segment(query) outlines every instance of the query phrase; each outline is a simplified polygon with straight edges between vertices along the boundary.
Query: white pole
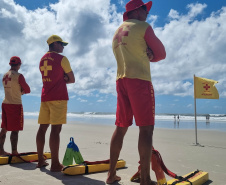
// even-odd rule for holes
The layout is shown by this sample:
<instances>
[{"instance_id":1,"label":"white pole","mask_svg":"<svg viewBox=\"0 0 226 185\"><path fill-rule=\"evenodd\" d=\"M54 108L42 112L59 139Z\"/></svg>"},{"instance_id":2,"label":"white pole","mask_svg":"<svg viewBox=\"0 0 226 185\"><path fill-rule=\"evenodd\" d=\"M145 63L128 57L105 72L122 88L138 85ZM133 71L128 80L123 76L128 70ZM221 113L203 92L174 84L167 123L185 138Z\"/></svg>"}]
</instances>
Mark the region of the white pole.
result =
<instances>
[{"instance_id":1,"label":"white pole","mask_svg":"<svg viewBox=\"0 0 226 185\"><path fill-rule=\"evenodd\" d=\"M194 144L198 145L197 136L197 124L196 111L196 98L194 98L195 110L195 131L196 139L196 143Z\"/></svg>"},{"instance_id":2,"label":"white pole","mask_svg":"<svg viewBox=\"0 0 226 185\"><path fill-rule=\"evenodd\" d=\"M196 94L195 83L195 74L194 77L194 109L195 123L195 129L196 141L195 145L198 145L197 136L197 124L196 111L196 96L195 92Z\"/></svg>"}]
</instances>

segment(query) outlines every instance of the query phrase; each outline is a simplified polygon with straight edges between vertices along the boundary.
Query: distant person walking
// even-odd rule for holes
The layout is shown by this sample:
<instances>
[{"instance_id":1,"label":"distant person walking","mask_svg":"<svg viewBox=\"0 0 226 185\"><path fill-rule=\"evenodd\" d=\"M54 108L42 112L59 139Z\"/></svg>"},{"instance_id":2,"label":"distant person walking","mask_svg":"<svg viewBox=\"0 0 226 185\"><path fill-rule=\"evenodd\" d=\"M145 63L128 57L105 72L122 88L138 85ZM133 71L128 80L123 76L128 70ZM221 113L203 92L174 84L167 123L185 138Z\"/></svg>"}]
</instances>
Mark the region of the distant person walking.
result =
<instances>
[{"instance_id":1,"label":"distant person walking","mask_svg":"<svg viewBox=\"0 0 226 185\"><path fill-rule=\"evenodd\" d=\"M63 41L58 35L53 35L48 38L47 42L49 46L49 51L41 58L39 67L42 77L43 85L41 97L41 104L38 122L40 125L36 138L37 147L38 155L38 168L48 165L43 157L43 153L45 141L45 135L48 128L51 123L51 130L49 143L51 152L51 158L52 158L50 171L57 172L62 170L63 166L59 161L59 155L60 135L62 124L66 124L67 104L68 99L69 101L68 94L66 84L72 83L76 82L75 81L74 75L69 63L68 59L64 56L58 53L62 53L64 48L68 43Z\"/></svg>"},{"instance_id":2,"label":"distant person walking","mask_svg":"<svg viewBox=\"0 0 226 185\"><path fill-rule=\"evenodd\" d=\"M209 121L210 117L210 115L208 115L210 114L206 115L206 123L209 123L210 119Z\"/></svg>"},{"instance_id":3,"label":"distant person walking","mask_svg":"<svg viewBox=\"0 0 226 185\"><path fill-rule=\"evenodd\" d=\"M150 163L152 147L152 138L155 121L155 100L154 91L151 80L150 66L150 62L156 62L165 58L166 56L165 49L161 41L156 36L151 26L146 22L145 22L152 5L151 1L145 4L140 0L131 0L126 5L126 11L123 15L124 22L119 27L115 33L113 40L112 46L115 57L117 61L117 74L116 83L117 95L116 128L111 139L110 154L110 168L106 182L110 184L122 179L116 175L116 165L122 146L124 138L129 126L132 125L133 116L134 116L136 124L139 128L139 139L138 148L140 157L141 171L141 178L140 185L146 185L155 184L150 178Z\"/></svg>"},{"instance_id":4,"label":"distant person walking","mask_svg":"<svg viewBox=\"0 0 226 185\"><path fill-rule=\"evenodd\" d=\"M17 143L18 145L18 137L19 131L23 131L24 122L22 101L21 96L24 94L30 93L30 88L28 84L26 82L24 77L21 73L17 73L20 68L22 63L20 58L16 56L12 56L10 60L10 63L9 63L11 67L9 71L5 74L4 75L2 81L4 89L5 95L5 97L2 103L2 120L0 136L0 155L7 155L11 154L7 152L4 149L4 145L7 131L11 131L10 139L11 143L12 150L12 154L18 154Z\"/></svg>"}]
</instances>

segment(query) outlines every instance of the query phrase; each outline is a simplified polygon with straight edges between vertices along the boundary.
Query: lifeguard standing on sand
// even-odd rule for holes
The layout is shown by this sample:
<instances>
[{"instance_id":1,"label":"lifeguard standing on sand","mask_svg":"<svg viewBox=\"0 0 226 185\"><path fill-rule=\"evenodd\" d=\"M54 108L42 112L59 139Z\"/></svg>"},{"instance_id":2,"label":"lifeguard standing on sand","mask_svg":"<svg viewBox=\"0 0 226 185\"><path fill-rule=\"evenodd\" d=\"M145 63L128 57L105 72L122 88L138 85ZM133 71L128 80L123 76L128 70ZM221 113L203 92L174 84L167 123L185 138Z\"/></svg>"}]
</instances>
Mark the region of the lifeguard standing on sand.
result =
<instances>
[{"instance_id":1,"label":"lifeguard standing on sand","mask_svg":"<svg viewBox=\"0 0 226 185\"><path fill-rule=\"evenodd\" d=\"M30 88L28 84L27 84L23 75L19 73L18 72L22 63L20 58L16 56L12 56L10 60L10 64L11 68L3 77L2 81L5 93L5 97L2 103L2 122L1 127L2 129L0 133L0 155L9 155L9 153L4 151L4 145L7 131L11 131L11 135L10 137L12 149L12 154L16 155L17 154L18 154L17 146L18 142L18 135L19 131L23 130L24 121L23 116L23 109L21 96L24 94L30 93Z\"/></svg>"},{"instance_id":2,"label":"lifeguard standing on sand","mask_svg":"<svg viewBox=\"0 0 226 185\"><path fill-rule=\"evenodd\" d=\"M140 0L131 0L126 5L126 11L123 15L124 22L117 30L113 38L112 48L117 62L117 74L116 83L117 95L116 128L111 139L110 154L110 168L106 182L110 184L120 180L121 178L116 175L116 165L122 146L124 137L128 129L128 127L132 125L133 116L134 116L136 124L140 129L138 147L140 157L141 171L141 178L140 185L151 185L155 184L150 177L150 163L152 147L152 137L154 128L155 108L155 102L154 91L151 80L150 67L150 62L156 62L165 58L166 54L165 49L162 43L156 36L151 26L146 22L145 22L152 5L151 1L145 4Z\"/></svg>"},{"instance_id":3,"label":"lifeguard standing on sand","mask_svg":"<svg viewBox=\"0 0 226 185\"><path fill-rule=\"evenodd\" d=\"M49 140L52 161L50 170L53 172L57 172L62 170L63 166L59 161L59 155L60 135L62 124L65 124L66 122L67 107L68 95L66 84L73 83L75 82L74 74L70 66L68 59L64 56L58 53L62 53L64 48L68 43L63 41L58 35L53 35L48 38L47 42L49 46L49 51L41 58L39 67L42 77L43 85L41 99L41 104L38 122L40 125L36 138L37 147L38 155L38 163L37 167L42 167L48 165L43 157L43 152L45 141L45 135L48 128L51 123L51 125L50 142Z\"/></svg>"}]
</instances>

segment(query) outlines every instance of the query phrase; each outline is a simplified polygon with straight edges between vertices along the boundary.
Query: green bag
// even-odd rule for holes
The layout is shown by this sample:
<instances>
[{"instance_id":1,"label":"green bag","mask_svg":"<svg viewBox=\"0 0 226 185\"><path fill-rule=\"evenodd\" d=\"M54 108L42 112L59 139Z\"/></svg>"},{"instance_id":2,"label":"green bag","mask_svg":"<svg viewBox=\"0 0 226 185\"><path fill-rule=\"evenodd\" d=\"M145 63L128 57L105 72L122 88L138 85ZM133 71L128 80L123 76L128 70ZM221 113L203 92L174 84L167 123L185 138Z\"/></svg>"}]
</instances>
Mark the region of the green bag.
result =
<instances>
[{"instance_id":1,"label":"green bag","mask_svg":"<svg viewBox=\"0 0 226 185\"><path fill-rule=\"evenodd\" d=\"M76 164L80 164L84 162L83 158L80 152L78 147L74 142L73 136L72 138L71 136L69 144L67 146L63 161L63 165L65 166L72 165L73 163L73 158Z\"/></svg>"}]
</instances>

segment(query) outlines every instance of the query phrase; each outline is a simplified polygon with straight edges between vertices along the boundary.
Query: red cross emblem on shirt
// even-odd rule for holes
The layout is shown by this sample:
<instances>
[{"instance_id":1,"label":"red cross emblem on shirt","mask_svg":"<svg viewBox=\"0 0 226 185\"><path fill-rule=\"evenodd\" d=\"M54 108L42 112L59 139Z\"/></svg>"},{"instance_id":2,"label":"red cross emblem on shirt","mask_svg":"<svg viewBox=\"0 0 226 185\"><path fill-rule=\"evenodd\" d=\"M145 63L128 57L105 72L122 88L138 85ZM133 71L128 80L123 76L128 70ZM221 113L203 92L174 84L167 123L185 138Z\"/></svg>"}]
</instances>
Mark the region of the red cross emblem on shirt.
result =
<instances>
[{"instance_id":1,"label":"red cross emblem on shirt","mask_svg":"<svg viewBox=\"0 0 226 185\"><path fill-rule=\"evenodd\" d=\"M123 44L122 41L122 37L124 36L128 36L130 27L128 26L123 26L125 27L121 27L118 31L118 33L114 36L113 40L116 40L116 38L118 43L116 47L118 47L118 45ZM125 42L124 44L126 44ZM126 29L128 30L125 30Z\"/></svg>"},{"instance_id":2,"label":"red cross emblem on shirt","mask_svg":"<svg viewBox=\"0 0 226 185\"><path fill-rule=\"evenodd\" d=\"M3 80L5 83L6 86L9 80L10 82L11 80L11 78L9 78L8 73L3 79Z\"/></svg>"},{"instance_id":3,"label":"red cross emblem on shirt","mask_svg":"<svg viewBox=\"0 0 226 185\"><path fill-rule=\"evenodd\" d=\"M204 86L202 87L205 88L207 90L211 87L207 84Z\"/></svg>"}]
</instances>

